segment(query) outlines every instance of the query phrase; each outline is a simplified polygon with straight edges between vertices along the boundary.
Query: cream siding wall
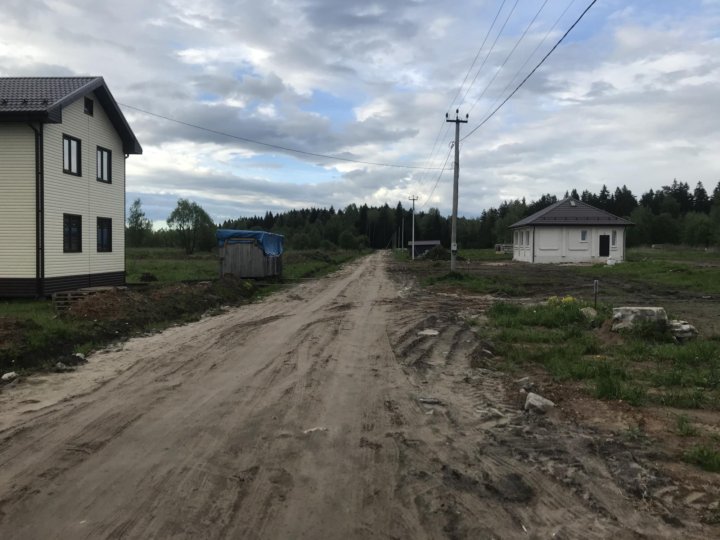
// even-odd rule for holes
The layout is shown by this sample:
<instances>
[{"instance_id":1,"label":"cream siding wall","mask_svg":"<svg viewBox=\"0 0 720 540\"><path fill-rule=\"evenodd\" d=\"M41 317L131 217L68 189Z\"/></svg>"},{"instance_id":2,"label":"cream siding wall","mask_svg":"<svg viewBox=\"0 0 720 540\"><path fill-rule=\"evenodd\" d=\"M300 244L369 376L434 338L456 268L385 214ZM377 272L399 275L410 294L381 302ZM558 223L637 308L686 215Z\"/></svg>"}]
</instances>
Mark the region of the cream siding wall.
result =
<instances>
[{"instance_id":1,"label":"cream siding wall","mask_svg":"<svg viewBox=\"0 0 720 540\"><path fill-rule=\"evenodd\" d=\"M599 255L601 235L608 235L610 242L609 251L610 257L617 261L623 261L625 256L624 249L624 228L607 226L563 227L535 227L534 234L532 227L515 230L519 232L530 231L531 243L516 241L520 239L514 235L514 260L539 263L561 263L604 262L609 258ZM614 230L616 234L616 244L612 246L612 236ZM587 231L586 239L582 240L582 230Z\"/></svg>"},{"instance_id":2,"label":"cream siding wall","mask_svg":"<svg viewBox=\"0 0 720 540\"><path fill-rule=\"evenodd\" d=\"M54 277L124 271L125 161L121 140L94 94L89 94L94 103L94 115L90 116L84 113L84 100L82 96L63 110L63 124L49 124L45 126L44 144L45 156L45 277ZM63 253L63 217L64 213L82 215L82 253ZM63 173L63 133L81 140L81 177ZM97 145L112 151L112 184L97 181ZM112 218L112 252L97 252L97 217Z\"/></svg>"},{"instance_id":3,"label":"cream siding wall","mask_svg":"<svg viewBox=\"0 0 720 540\"><path fill-rule=\"evenodd\" d=\"M0 278L36 278L35 229L36 210L35 205L35 134L28 124L21 123L0 123Z\"/></svg>"}]
</instances>

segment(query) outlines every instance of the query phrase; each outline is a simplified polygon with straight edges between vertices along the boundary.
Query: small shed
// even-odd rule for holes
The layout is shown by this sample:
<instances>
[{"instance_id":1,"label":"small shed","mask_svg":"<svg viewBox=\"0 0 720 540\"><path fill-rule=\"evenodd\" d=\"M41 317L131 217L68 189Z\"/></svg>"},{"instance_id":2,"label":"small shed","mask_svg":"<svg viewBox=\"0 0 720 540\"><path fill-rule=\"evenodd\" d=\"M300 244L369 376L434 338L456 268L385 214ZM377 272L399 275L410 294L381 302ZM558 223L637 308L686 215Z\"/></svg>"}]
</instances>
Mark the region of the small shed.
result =
<instances>
[{"instance_id":1,"label":"small shed","mask_svg":"<svg viewBox=\"0 0 720 540\"><path fill-rule=\"evenodd\" d=\"M435 247L441 245L441 240L428 240L424 241L409 241L408 246L411 256L414 249L414 256L418 257L426 253Z\"/></svg>"},{"instance_id":2,"label":"small shed","mask_svg":"<svg viewBox=\"0 0 720 540\"><path fill-rule=\"evenodd\" d=\"M261 231L219 229L216 234L219 250L221 276L230 274L243 278L258 278L278 276L282 274L282 259L284 236L272 233Z\"/></svg>"},{"instance_id":3,"label":"small shed","mask_svg":"<svg viewBox=\"0 0 720 540\"><path fill-rule=\"evenodd\" d=\"M634 225L627 220L573 198L568 198L557 202L509 226L513 233L513 259L533 263L603 263L610 259L621 263L625 258L625 239L626 227Z\"/></svg>"}]
</instances>

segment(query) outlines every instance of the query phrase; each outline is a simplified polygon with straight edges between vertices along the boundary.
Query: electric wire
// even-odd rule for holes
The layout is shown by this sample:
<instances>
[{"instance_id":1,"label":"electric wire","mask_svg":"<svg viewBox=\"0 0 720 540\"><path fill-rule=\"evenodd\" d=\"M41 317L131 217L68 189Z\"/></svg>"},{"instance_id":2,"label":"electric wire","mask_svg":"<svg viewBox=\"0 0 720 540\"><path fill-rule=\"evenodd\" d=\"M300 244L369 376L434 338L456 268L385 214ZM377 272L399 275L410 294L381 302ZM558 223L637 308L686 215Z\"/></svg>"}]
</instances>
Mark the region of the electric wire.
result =
<instances>
[{"instance_id":1,"label":"electric wire","mask_svg":"<svg viewBox=\"0 0 720 540\"><path fill-rule=\"evenodd\" d=\"M264 142L240 136L194 124L173 118L155 113L128 104L118 103L122 106L139 112L144 114L182 125L249 143L284 151L320 158L360 164L385 167L420 170L439 170L437 168L388 163L376 162L367 161L306 151L289 147Z\"/></svg>"},{"instance_id":2,"label":"electric wire","mask_svg":"<svg viewBox=\"0 0 720 540\"><path fill-rule=\"evenodd\" d=\"M450 104L449 110L451 110L462 90L464 86L488 39L498 19L507 0L503 0L493 20L491 25L486 34L481 45L476 54L461 84L458 88L457 92Z\"/></svg>"},{"instance_id":3,"label":"electric wire","mask_svg":"<svg viewBox=\"0 0 720 540\"><path fill-rule=\"evenodd\" d=\"M488 109L489 112L497 103L505 93L512 85L520 74L522 73L529 62L545 42L549 36L565 15L571 7L575 4L576 0L570 0L570 1L551 27L545 34L542 39L526 59L525 61L505 87L498 95L498 97Z\"/></svg>"},{"instance_id":4,"label":"electric wire","mask_svg":"<svg viewBox=\"0 0 720 540\"><path fill-rule=\"evenodd\" d=\"M443 165L440 171L433 187L430 193L426 199L418 208L422 208L429 202L437 187L444 171L446 170L446 166L453 148L454 143L452 143L449 148L448 153L446 157Z\"/></svg>"},{"instance_id":5,"label":"electric wire","mask_svg":"<svg viewBox=\"0 0 720 540\"><path fill-rule=\"evenodd\" d=\"M470 90L476 81L478 77L486 63L491 53L492 53L499 38L502 34L510 18L514 12L519 0L515 0L515 1L504 22L493 42L480 67L476 73L471 83L466 90L462 98L461 105L464 103Z\"/></svg>"},{"instance_id":6,"label":"electric wire","mask_svg":"<svg viewBox=\"0 0 720 540\"><path fill-rule=\"evenodd\" d=\"M542 65L564 40L598 0L592 0L590 3L570 27L549 51L531 71L503 101L487 116L474 128L463 137L460 141L464 141L474 133L488 121L512 98L527 81Z\"/></svg>"},{"instance_id":7,"label":"electric wire","mask_svg":"<svg viewBox=\"0 0 720 540\"><path fill-rule=\"evenodd\" d=\"M475 100L467 113L468 114L472 111L482 98L493 83L508 61L522 41L549 1L545 0L525 29L511 50L497 70L495 72L493 76L481 93Z\"/></svg>"},{"instance_id":8,"label":"electric wire","mask_svg":"<svg viewBox=\"0 0 720 540\"><path fill-rule=\"evenodd\" d=\"M488 30L485 35L483 41L466 73L464 78L457 91L453 99L450 103L449 109L451 109L455 103L470 75L487 41L490 36L495 25L507 1L503 0L502 1ZM426 167L419 180L421 187L425 182L428 170L433 170L430 166L434 161L435 151L444 129L446 135L450 127L443 121L437 133L427 162ZM500 34L507 23L508 17L500 30ZM488 57L486 57L478 72L482 69ZM437 185L437 180L432 190L433 193ZM477 74L473 80L473 83L477 77ZM515 5L519 2L516 0ZM512 7L514 11L515 6Z\"/></svg>"}]
</instances>

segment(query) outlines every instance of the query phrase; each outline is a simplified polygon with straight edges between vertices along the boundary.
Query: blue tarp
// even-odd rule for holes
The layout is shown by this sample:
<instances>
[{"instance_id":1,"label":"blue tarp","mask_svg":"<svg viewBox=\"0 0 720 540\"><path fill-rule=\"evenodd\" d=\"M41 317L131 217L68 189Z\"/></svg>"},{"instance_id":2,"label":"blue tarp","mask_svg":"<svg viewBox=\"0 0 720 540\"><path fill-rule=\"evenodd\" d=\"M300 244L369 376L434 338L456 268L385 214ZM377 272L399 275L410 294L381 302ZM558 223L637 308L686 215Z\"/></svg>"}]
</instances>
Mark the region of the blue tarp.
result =
<instances>
[{"instance_id":1,"label":"blue tarp","mask_svg":"<svg viewBox=\"0 0 720 540\"><path fill-rule=\"evenodd\" d=\"M217 229L216 236L219 247L223 247L227 241L228 244L256 241L262 247L263 251L266 256L280 256L283 252L284 236L272 233L261 231Z\"/></svg>"}]
</instances>

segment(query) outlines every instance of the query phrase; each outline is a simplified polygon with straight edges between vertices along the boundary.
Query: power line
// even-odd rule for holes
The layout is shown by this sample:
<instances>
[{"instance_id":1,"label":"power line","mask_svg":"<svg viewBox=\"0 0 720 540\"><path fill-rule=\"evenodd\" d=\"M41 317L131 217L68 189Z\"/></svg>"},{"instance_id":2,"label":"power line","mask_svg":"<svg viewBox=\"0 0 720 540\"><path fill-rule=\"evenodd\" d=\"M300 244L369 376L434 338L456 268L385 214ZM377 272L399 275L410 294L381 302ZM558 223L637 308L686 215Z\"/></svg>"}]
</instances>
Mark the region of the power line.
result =
<instances>
[{"instance_id":1,"label":"power line","mask_svg":"<svg viewBox=\"0 0 720 540\"><path fill-rule=\"evenodd\" d=\"M564 40L585 15L598 0L593 0L585 9L570 27L550 50L520 83L492 112L481 121L479 125L474 128L463 137L462 141L466 140L469 137L494 116L517 92L525 83L541 66L547 59Z\"/></svg>"},{"instance_id":2,"label":"power line","mask_svg":"<svg viewBox=\"0 0 720 540\"><path fill-rule=\"evenodd\" d=\"M508 0L502 0L490 27L486 33L485 37L472 62L449 107L451 109L461 92L489 37L507 1ZM446 122L442 122L434 141L426 166L426 170L434 170L428 166L433 162L437 144L444 129L446 134L449 129ZM517 4L519 0L516 0L513 7L499 32L498 37L502 32ZM487 58L492 51L492 47L484 60L478 71L478 75L487 60ZM419 180L420 185L424 184L427 172L424 172ZM438 177L432 191L431 196L437 186ZM472 83L474 83L478 76L477 73ZM492 46L497 42L497 36ZM467 91L463 98L467 95ZM427 203L427 199L423 205ZM444 164L442 169L444 171Z\"/></svg>"},{"instance_id":3,"label":"power line","mask_svg":"<svg viewBox=\"0 0 720 540\"><path fill-rule=\"evenodd\" d=\"M463 87L469 76L474 66L488 39L507 0L503 0L493 20L491 25L486 34L484 39L473 60L461 84L458 89L456 94L450 104L449 109L451 109L461 92Z\"/></svg>"},{"instance_id":4,"label":"power line","mask_svg":"<svg viewBox=\"0 0 720 540\"><path fill-rule=\"evenodd\" d=\"M535 21L543 10L549 0L545 0L530 22L528 24L524 31L511 50L495 73L492 78L485 87L480 95L476 99L468 112L468 115L470 113L485 94L506 64L526 35Z\"/></svg>"},{"instance_id":5,"label":"power line","mask_svg":"<svg viewBox=\"0 0 720 540\"><path fill-rule=\"evenodd\" d=\"M505 87L499 94L498 97L488 109L488 111L492 109L505 93L512 85L531 59L545 42L548 37L575 2L577 0L570 0L570 1L551 27L548 30L545 34L542 39L526 59L525 61Z\"/></svg>"},{"instance_id":6,"label":"power line","mask_svg":"<svg viewBox=\"0 0 720 540\"><path fill-rule=\"evenodd\" d=\"M437 187L443 173L446 169L446 165L453 149L453 143L449 146L448 152L443 165L432 189L430 193L426 199L420 207L422 208L429 202Z\"/></svg>"},{"instance_id":7,"label":"power line","mask_svg":"<svg viewBox=\"0 0 720 540\"><path fill-rule=\"evenodd\" d=\"M119 103L121 106L138 111L144 114L211 133L231 138L245 142L294 153L315 157L340 161L376 166L420 170L439 170L437 168L397 164L366 161L312 152L297 149L264 142L220 131L151 112L137 107L121 103Z\"/></svg>"},{"instance_id":8,"label":"power line","mask_svg":"<svg viewBox=\"0 0 720 540\"><path fill-rule=\"evenodd\" d=\"M471 83L466 90L461 101L461 105L465 103L465 100L470 90L474 84L493 50L499 38L504 30L518 3L518 0L516 0L507 16L490 49L486 55L480 67L476 73Z\"/></svg>"}]
</instances>

